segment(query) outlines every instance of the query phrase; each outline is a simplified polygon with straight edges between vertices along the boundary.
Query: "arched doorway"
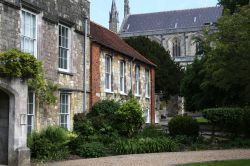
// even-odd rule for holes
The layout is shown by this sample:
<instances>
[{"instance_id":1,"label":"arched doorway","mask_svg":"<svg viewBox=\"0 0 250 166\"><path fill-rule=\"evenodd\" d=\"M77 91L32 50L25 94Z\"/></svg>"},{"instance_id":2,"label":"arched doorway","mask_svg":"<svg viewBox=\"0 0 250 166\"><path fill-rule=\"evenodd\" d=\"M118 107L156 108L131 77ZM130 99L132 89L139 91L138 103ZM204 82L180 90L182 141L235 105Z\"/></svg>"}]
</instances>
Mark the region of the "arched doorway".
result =
<instances>
[{"instance_id":1,"label":"arched doorway","mask_svg":"<svg viewBox=\"0 0 250 166\"><path fill-rule=\"evenodd\" d=\"M0 165L3 164L7 165L8 163L8 147L9 123L9 96L5 92L0 89Z\"/></svg>"}]
</instances>

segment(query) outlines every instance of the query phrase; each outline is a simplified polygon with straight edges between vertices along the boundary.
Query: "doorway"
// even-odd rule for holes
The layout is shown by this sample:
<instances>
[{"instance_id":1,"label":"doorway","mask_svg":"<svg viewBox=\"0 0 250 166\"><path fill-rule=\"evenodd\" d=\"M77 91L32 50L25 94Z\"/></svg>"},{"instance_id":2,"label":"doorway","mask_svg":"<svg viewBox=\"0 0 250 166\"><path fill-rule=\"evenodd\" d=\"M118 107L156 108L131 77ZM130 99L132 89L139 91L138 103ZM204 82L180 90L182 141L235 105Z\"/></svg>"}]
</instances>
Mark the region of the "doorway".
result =
<instances>
[{"instance_id":1,"label":"doorway","mask_svg":"<svg viewBox=\"0 0 250 166\"><path fill-rule=\"evenodd\" d=\"M1 164L6 165L8 165L8 147L9 123L9 95L0 89L0 166Z\"/></svg>"}]
</instances>

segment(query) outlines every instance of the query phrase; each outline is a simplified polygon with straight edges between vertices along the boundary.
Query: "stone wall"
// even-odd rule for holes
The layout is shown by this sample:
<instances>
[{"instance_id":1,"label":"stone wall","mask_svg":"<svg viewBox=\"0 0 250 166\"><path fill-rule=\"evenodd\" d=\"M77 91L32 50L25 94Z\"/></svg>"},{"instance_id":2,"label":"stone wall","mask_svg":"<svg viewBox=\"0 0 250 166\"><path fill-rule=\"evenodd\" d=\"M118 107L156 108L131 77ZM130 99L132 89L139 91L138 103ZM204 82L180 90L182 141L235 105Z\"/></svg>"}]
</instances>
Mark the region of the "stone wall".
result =
<instances>
[{"instance_id":1,"label":"stone wall","mask_svg":"<svg viewBox=\"0 0 250 166\"><path fill-rule=\"evenodd\" d=\"M9 49L18 48L19 50L21 41L20 38L20 12L17 7L9 5L7 5L0 1L0 51L5 51Z\"/></svg>"},{"instance_id":2,"label":"stone wall","mask_svg":"<svg viewBox=\"0 0 250 166\"><path fill-rule=\"evenodd\" d=\"M84 17L89 16L89 10L90 4L88 0L22 0L20 4L16 1L10 0L0 0L0 51L5 51L13 48L20 49L20 43L21 39L20 32L21 23L20 14L21 14L20 10L23 9L33 12L37 15L37 58L43 62L46 79L56 84L59 86L59 90L57 94L58 98L58 103L54 106L39 106L39 100L36 101L35 125L35 129L41 130L40 129L52 124L59 124L59 116L60 107L59 103L60 92L69 93L71 102L70 113L70 128L73 129L73 117L75 113L83 112L83 107L84 79L83 75L84 67L83 63L84 51L84 44L86 41L87 47L86 67L87 73L86 85L87 93L87 100L89 97L90 86L89 82L90 58L90 46L89 39L84 42L84 22L83 24ZM68 26L70 29L71 46L70 44L70 69L68 73L58 71L59 43L59 23ZM89 101L87 101L87 108L88 110ZM88 28L89 26L89 20L88 22Z\"/></svg>"}]
</instances>

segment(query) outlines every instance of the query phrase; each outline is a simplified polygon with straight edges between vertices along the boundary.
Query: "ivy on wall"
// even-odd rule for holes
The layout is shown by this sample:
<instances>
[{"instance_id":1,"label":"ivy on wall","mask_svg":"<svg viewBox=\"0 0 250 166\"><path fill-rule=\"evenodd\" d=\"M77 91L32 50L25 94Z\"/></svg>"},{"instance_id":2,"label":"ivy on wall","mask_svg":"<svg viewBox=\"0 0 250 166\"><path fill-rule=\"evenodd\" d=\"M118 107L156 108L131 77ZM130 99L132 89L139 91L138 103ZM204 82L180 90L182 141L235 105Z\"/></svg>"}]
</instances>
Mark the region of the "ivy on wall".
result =
<instances>
[{"instance_id":1,"label":"ivy on wall","mask_svg":"<svg viewBox=\"0 0 250 166\"><path fill-rule=\"evenodd\" d=\"M28 53L25 53L18 50L13 49L8 51L0 53L0 77L11 78L16 78L20 79L24 81L27 81L29 88L35 92L39 100L39 103L43 105L46 104L55 104L57 99L58 98L54 95L58 88L58 86L50 82L46 81L44 77L44 73L42 65L42 62L37 60L34 56Z\"/></svg>"}]
</instances>

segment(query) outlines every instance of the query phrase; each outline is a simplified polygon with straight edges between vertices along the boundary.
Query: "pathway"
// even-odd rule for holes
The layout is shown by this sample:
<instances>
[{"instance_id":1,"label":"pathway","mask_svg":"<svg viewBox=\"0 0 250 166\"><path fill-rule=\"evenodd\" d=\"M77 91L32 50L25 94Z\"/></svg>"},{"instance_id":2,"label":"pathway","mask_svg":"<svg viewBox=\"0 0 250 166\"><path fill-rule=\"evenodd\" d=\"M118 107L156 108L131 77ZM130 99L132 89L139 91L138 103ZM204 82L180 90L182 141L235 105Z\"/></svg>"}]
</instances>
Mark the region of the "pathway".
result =
<instances>
[{"instance_id":1,"label":"pathway","mask_svg":"<svg viewBox=\"0 0 250 166\"><path fill-rule=\"evenodd\" d=\"M205 151L183 152L164 153L144 154L128 155L107 157L94 159L87 159L75 160L51 163L40 165L38 166L172 166L178 164L198 162L209 161L221 160L240 159L250 159L250 149L237 149L233 150L215 150Z\"/></svg>"}]
</instances>

